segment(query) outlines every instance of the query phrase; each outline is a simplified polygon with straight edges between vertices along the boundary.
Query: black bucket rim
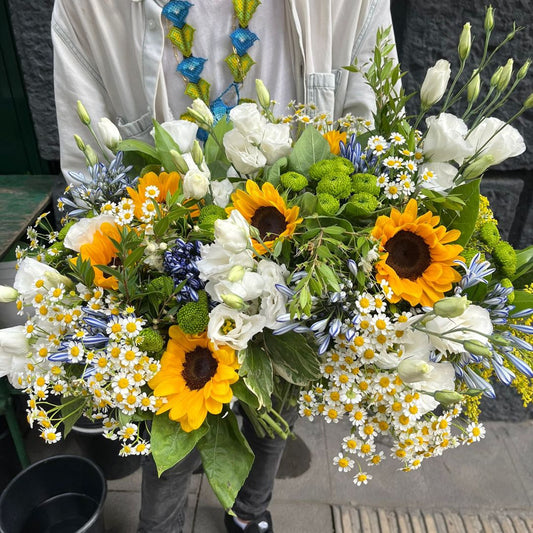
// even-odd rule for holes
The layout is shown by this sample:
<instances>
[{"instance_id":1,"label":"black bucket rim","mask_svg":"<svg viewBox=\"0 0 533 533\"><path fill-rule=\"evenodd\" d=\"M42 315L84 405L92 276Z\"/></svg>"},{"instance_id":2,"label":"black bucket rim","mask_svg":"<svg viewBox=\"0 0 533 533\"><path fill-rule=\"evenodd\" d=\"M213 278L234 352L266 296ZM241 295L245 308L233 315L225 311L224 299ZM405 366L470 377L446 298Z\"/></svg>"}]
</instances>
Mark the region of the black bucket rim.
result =
<instances>
[{"instance_id":1,"label":"black bucket rim","mask_svg":"<svg viewBox=\"0 0 533 533\"><path fill-rule=\"evenodd\" d=\"M84 462L94 468L102 482L102 493L96 509L90 519L85 523L83 527L72 533L84 533L92 527L103 514L104 507L107 496L107 481L101 468L96 463L85 457L79 455L69 454L65 454L48 457L31 464L15 476L8 484L0 495L0 510L2 509L6 496L13 485L29 471L46 463L52 463L58 461L67 459ZM0 522L0 533L6 533L1 524Z\"/></svg>"}]
</instances>

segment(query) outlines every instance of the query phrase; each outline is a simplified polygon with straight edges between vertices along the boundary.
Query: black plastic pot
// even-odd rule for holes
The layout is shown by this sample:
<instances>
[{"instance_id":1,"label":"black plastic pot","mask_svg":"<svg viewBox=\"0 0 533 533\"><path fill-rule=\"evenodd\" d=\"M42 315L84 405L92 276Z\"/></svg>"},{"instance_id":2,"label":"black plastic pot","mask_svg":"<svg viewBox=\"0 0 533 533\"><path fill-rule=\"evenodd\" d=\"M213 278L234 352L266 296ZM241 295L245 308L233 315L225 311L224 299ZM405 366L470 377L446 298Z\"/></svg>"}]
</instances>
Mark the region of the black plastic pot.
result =
<instances>
[{"instance_id":1,"label":"black plastic pot","mask_svg":"<svg viewBox=\"0 0 533 533\"><path fill-rule=\"evenodd\" d=\"M121 457L119 454L121 447L120 441L113 441L104 437L102 426L82 417L76 423L72 429L72 433L83 455L98 465L102 470L106 479L111 480L119 479L127 476L133 473L140 467L141 461L141 456L135 456Z\"/></svg>"},{"instance_id":2,"label":"black plastic pot","mask_svg":"<svg viewBox=\"0 0 533 533\"><path fill-rule=\"evenodd\" d=\"M0 493L4 489L11 480L20 472L22 468L18 459L15 446L4 417L0 415Z\"/></svg>"},{"instance_id":3,"label":"black plastic pot","mask_svg":"<svg viewBox=\"0 0 533 533\"><path fill-rule=\"evenodd\" d=\"M85 457L64 455L51 457L35 463L23 471L12 480L0 497L0 533L104 533L103 509L107 490L106 481L99 467Z\"/></svg>"}]
</instances>

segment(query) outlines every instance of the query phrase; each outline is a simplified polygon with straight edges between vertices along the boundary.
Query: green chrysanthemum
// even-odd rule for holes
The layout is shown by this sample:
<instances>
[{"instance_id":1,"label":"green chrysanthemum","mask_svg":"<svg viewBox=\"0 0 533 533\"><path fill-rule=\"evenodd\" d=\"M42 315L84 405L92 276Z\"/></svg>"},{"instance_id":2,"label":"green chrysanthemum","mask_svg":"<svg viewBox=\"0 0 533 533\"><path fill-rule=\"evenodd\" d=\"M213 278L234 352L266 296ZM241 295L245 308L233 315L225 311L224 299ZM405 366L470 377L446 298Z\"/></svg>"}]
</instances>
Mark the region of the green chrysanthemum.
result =
<instances>
[{"instance_id":1,"label":"green chrysanthemum","mask_svg":"<svg viewBox=\"0 0 533 533\"><path fill-rule=\"evenodd\" d=\"M331 216L336 214L339 209L340 205L339 200L330 194L326 193L322 193L317 195L317 211L319 215Z\"/></svg>"}]
</instances>

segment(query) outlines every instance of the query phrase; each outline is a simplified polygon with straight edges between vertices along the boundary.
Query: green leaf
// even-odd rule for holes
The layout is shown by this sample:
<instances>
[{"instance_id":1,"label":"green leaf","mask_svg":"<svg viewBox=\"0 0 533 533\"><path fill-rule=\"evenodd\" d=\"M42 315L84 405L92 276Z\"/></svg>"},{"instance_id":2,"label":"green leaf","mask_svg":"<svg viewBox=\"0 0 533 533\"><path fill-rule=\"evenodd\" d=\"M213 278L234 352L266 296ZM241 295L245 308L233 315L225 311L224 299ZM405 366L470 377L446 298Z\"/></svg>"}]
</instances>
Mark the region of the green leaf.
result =
<instances>
[{"instance_id":1,"label":"green leaf","mask_svg":"<svg viewBox=\"0 0 533 533\"><path fill-rule=\"evenodd\" d=\"M64 438L69 434L76 422L81 416L86 405L86 398L75 398L71 396L65 396L61 398L61 416L63 420L63 436Z\"/></svg>"},{"instance_id":2,"label":"green leaf","mask_svg":"<svg viewBox=\"0 0 533 533\"><path fill-rule=\"evenodd\" d=\"M236 417L231 411L227 411L224 417L209 415L209 430L196 445L200 453L205 473L215 494L226 511L231 508L240 489L248 476L254 460L254 455L246 440L239 429Z\"/></svg>"},{"instance_id":3,"label":"green leaf","mask_svg":"<svg viewBox=\"0 0 533 533\"><path fill-rule=\"evenodd\" d=\"M288 159L290 169L305 175L308 175L309 168L316 162L334 157L330 150L329 144L319 132L313 126L308 126L294 145L293 149Z\"/></svg>"},{"instance_id":4,"label":"green leaf","mask_svg":"<svg viewBox=\"0 0 533 533\"><path fill-rule=\"evenodd\" d=\"M155 160L159 160L159 156L157 150L152 146L142 141L134 139L129 139L121 141L118 145L118 150L125 152L138 152L142 154L146 155Z\"/></svg>"},{"instance_id":5,"label":"green leaf","mask_svg":"<svg viewBox=\"0 0 533 533\"><path fill-rule=\"evenodd\" d=\"M317 265L318 271L327 284L330 289L335 292L339 292L340 288L338 279L334 271L327 265L323 263Z\"/></svg>"},{"instance_id":6,"label":"green leaf","mask_svg":"<svg viewBox=\"0 0 533 533\"><path fill-rule=\"evenodd\" d=\"M288 164L288 160L285 156L272 163L274 164L267 169L264 177L265 181L271 183L274 187L278 187L280 184L280 176L285 170Z\"/></svg>"},{"instance_id":7,"label":"green leaf","mask_svg":"<svg viewBox=\"0 0 533 533\"><path fill-rule=\"evenodd\" d=\"M239 353L239 359L242 359L239 374L242 376L247 387L257 397L260 407L264 406L271 409L271 397L273 390L273 370L271 361L265 352L259 347L253 343Z\"/></svg>"},{"instance_id":8,"label":"green leaf","mask_svg":"<svg viewBox=\"0 0 533 533\"><path fill-rule=\"evenodd\" d=\"M169 419L167 412L162 414L154 416L152 425L151 438L151 448L152 452L159 476L165 471L172 467L189 454L197 443L208 431L208 426L205 422L200 428L191 432L185 432L179 423Z\"/></svg>"},{"instance_id":9,"label":"green leaf","mask_svg":"<svg viewBox=\"0 0 533 533\"><path fill-rule=\"evenodd\" d=\"M516 252L517 263L517 268L515 273L512 278L512 280L517 279L526 274L533 269L533 245Z\"/></svg>"},{"instance_id":10,"label":"green leaf","mask_svg":"<svg viewBox=\"0 0 533 533\"><path fill-rule=\"evenodd\" d=\"M523 290L514 290L514 298L512 303L515 307L514 312L518 312L529 308L533 308L533 294L527 292Z\"/></svg>"},{"instance_id":11,"label":"green leaf","mask_svg":"<svg viewBox=\"0 0 533 533\"><path fill-rule=\"evenodd\" d=\"M453 189L450 194L458 197L466 204L459 213L444 211L441 216L441 222L448 230L453 229L458 229L462 234L455 243L464 246L467 244L475 228L479 210L480 180L472 180Z\"/></svg>"},{"instance_id":12,"label":"green leaf","mask_svg":"<svg viewBox=\"0 0 533 533\"><path fill-rule=\"evenodd\" d=\"M294 332L289 332L282 335L276 335L265 329L264 331L265 343L266 348L274 366L275 372L287 381L296 385L307 385L309 381L317 380L320 376L319 363L316 349L309 345L306 338L302 335Z\"/></svg>"},{"instance_id":13,"label":"green leaf","mask_svg":"<svg viewBox=\"0 0 533 533\"><path fill-rule=\"evenodd\" d=\"M155 131L154 134L155 144L157 152L158 158L165 170L169 172L178 170L170 154L171 149L181 153L178 144L174 141L172 137L155 119L153 122Z\"/></svg>"},{"instance_id":14,"label":"green leaf","mask_svg":"<svg viewBox=\"0 0 533 533\"><path fill-rule=\"evenodd\" d=\"M129 254L124 262L124 268L128 268L137 264L144 254L145 247L142 246L135 249Z\"/></svg>"},{"instance_id":15,"label":"green leaf","mask_svg":"<svg viewBox=\"0 0 533 533\"><path fill-rule=\"evenodd\" d=\"M224 116L219 119L212 132L208 137L204 149L204 156L205 160L208 165L216 161L221 160L229 165L229 162L226 157L223 149L221 148L224 135L233 128L232 123L228 121L226 116Z\"/></svg>"},{"instance_id":16,"label":"green leaf","mask_svg":"<svg viewBox=\"0 0 533 533\"><path fill-rule=\"evenodd\" d=\"M250 406L255 410L259 409L259 403L257 398L247 387L243 379L240 379L231 386L232 391L235 397L240 401Z\"/></svg>"}]
</instances>

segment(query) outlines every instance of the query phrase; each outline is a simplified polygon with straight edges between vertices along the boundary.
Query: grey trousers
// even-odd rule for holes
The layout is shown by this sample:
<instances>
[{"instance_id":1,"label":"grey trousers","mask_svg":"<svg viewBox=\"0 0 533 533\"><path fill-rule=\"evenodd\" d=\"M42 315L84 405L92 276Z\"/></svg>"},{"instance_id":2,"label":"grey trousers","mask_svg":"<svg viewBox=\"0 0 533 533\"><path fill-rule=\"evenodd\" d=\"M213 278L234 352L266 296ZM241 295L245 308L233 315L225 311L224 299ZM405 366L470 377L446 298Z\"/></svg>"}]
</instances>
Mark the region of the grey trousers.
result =
<instances>
[{"instance_id":1,"label":"grey trousers","mask_svg":"<svg viewBox=\"0 0 533 533\"><path fill-rule=\"evenodd\" d=\"M188 492L192 473L201 463L200 453L195 448L190 454L172 468L166 471L158 478L155 463L151 455L143 458L142 499L138 533L182 533ZM255 455L255 459L248 477L238 494L233 509L236 515L245 520L254 520L260 517L267 509L271 499L275 478L285 446L286 441L278 437L272 439L268 437L259 438L248 419L243 415L243 433ZM289 408L281 413L291 428L298 417L297 408Z\"/></svg>"}]
</instances>

